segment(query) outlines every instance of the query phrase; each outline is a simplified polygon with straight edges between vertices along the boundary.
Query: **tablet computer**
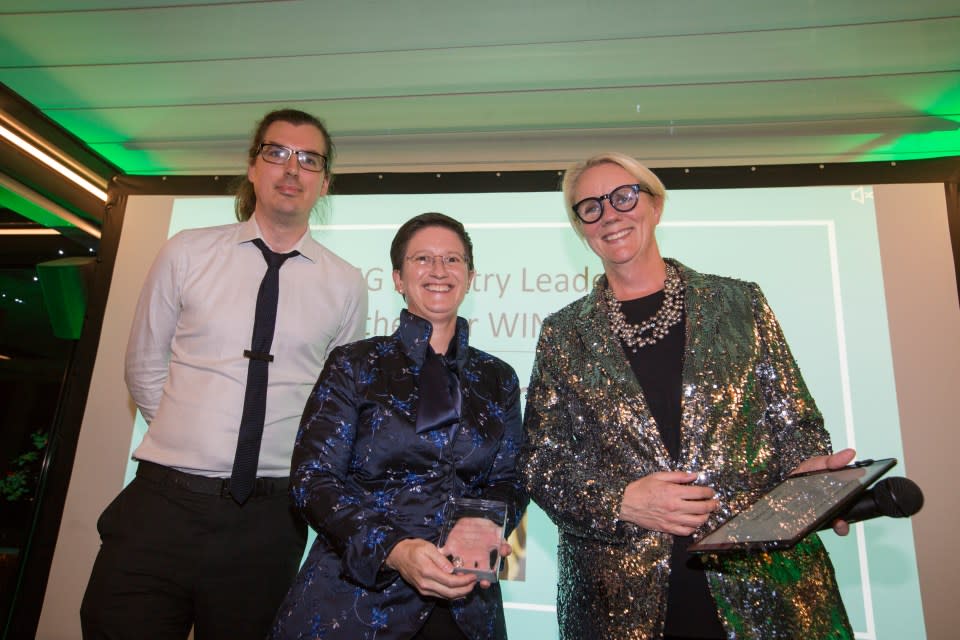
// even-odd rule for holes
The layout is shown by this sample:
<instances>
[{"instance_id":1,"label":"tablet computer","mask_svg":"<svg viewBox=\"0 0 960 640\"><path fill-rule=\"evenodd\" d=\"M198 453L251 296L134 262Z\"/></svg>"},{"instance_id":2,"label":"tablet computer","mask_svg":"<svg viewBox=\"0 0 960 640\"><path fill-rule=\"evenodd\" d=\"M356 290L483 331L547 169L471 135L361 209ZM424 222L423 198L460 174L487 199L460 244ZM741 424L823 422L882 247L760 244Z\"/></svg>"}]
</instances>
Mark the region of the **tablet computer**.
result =
<instances>
[{"instance_id":1,"label":"tablet computer","mask_svg":"<svg viewBox=\"0 0 960 640\"><path fill-rule=\"evenodd\" d=\"M794 475L787 478L751 505L690 546L688 551L697 552L749 551L789 548L813 531L835 519L848 507L876 480L896 464L896 459L889 458L878 460L862 460L840 469L817 471Z\"/></svg>"}]
</instances>

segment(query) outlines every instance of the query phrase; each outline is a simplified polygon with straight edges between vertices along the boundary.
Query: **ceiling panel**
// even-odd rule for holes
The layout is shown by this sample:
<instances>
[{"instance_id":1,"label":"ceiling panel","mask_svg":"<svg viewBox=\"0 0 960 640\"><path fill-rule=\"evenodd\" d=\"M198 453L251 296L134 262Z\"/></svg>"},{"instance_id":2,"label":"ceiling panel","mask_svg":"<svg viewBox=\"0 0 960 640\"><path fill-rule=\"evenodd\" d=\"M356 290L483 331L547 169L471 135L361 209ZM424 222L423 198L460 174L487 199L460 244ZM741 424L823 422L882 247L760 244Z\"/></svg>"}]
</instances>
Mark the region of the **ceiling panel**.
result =
<instances>
[{"instance_id":1,"label":"ceiling panel","mask_svg":"<svg viewBox=\"0 0 960 640\"><path fill-rule=\"evenodd\" d=\"M441 95L410 98L352 99L282 103L323 114L337 138L341 170L377 170L376 138L385 147L411 144L411 137L420 140L409 152L425 153L439 136L473 135L476 140L463 144L460 158L445 155L443 161L458 165L473 162L473 143L496 148L501 155L501 168L511 167L539 150L546 167L569 161L567 153L557 153L614 128L621 148L647 145L649 158L672 158L670 164L708 164L721 155L742 162L806 162L892 159L879 148L851 157L846 135L903 136L942 132L954 143L935 155L956 155L956 119L949 110L940 111L935 105L959 102L960 72L891 77L593 90L531 92L523 96L485 95ZM92 148L134 173L233 173L244 151L251 124L265 110L281 103L58 111L50 113L58 122L89 140ZM676 142L697 137L704 146L702 159L695 146L681 151ZM536 141L519 150L518 133L537 132ZM765 144L776 138L782 146L775 159L770 158ZM820 136L822 143L836 136L836 142L817 151L808 136ZM434 166L442 161L419 156L409 161ZM115 131L127 132L127 140L117 140ZM728 145L727 151L711 150L711 146ZM751 104L754 111L745 115L743 104Z\"/></svg>"},{"instance_id":2,"label":"ceiling panel","mask_svg":"<svg viewBox=\"0 0 960 640\"><path fill-rule=\"evenodd\" d=\"M933 73L960 69L960 18L781 31L540 44L464 47L447 50L440 56L436 50L415 50L169 62L12 67L1 70L4 83L30 95L30 101L45 110L260 102L280 96L293 100L409 96L443 94L521 93L534 91L779 81L797 79L827 79Z\"/></svg>"},{"instance_id":3,"label":"ceiling panel","mask_svg":"<svg viewBox=\"0 0 960 640\"><path fill-rule=\"evenodd\" d=\"M563 128L681 124L789 122L795 120L867 120L895 116L938 116L946 122L957 115L948 106L960 97L960 71L946 73L876 78L851 78L602 89L528 92L521 97L499 93L470 95L444 94L422 96L359 98L281 101L323 114L341 136L369 133L479 131L494 129ZM95 109L49 110L49 114L70 129L84 129L83 137L93 143L229 138L238 119L252 125L252 118L280 100L265 100L261 104L229 103L204 105ZM130 133L127 139L113 135L117 129ZM248 125L234 139L246 140ZM943 109L935 108L939 101L945 102ZM934 107L928 112L923 105Z\"/></svg>"},{"instance_id":4,"label":"ceiling panel","mask_svg":"<svg viewBox=\"0 0 960 640\"><path fill-rule=\"evenodd\" d=\"M918 0L909 4L892 0L819 0L785 3L766 0L675 0L667 4L642 1L490 0L480 3L439 0L408 0L401 2L362 0L223 2L179 2L147 0L136 2L45 2L6 0L1 11L8 48L0 56L2 66L31 64L46 65L93 64L243 58L331 53L442 49L476 46L584 41L819 28L885 22L905 22L958 15L955 3L941 0ZM38 47L33 36L43 32L56 47ZM136 38L139 46L130 48L130 38Z\"/></svg>"},{"instance_id":5,"label":"ceiling panel","mask_svg":"<svg viewBox=\"0 0 960 640\"><path fill-rule=\"evenodd\" d=\"M0 13L0 80L129 174L235 173L253 122L272 107L287 105L311 110L326 120L340 149L340 171L555 167L575 159L585 150L615 144L658 166L879 160L960 155L960 3L925 0L913 2L710 0L663 3L546 0L457 3L423 0L406 1L134 2L27 2L6 0Z\"/></svg>"}]
</instances>

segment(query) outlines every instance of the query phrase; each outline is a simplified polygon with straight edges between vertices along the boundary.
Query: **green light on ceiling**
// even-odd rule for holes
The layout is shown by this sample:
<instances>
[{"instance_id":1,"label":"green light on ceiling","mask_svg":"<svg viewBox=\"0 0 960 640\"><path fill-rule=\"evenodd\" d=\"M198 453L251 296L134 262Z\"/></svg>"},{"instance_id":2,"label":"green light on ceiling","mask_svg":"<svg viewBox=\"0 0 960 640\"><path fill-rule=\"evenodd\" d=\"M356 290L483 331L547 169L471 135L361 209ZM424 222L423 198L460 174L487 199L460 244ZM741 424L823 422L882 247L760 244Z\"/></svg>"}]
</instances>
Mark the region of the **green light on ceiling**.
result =
<instances>
[{"instance_id":1,"label":"green light on ceiling","mask_svg":"<svg viewBox=\"0 0 960 640\"><path fill-rule=\"evenodd\" d=\"M46 227L52 228L73 227L69 222L51 213L39 206L0 186L0 207L4 207L12 210L24 217Z\"/></svg>"},{"instance_id":2,"label":"green light on ceiling","mask_svg":"<svg viewBox=\"0 0 960 640\"><path fill-rule=\"evenodd\" d=\"M956 156L960 155L960 124L957 131L938 131L925 133L907 134L899 136L889 143L878 145L871 150L869 156L884 155L893 160L905 160Z\"/></svg>"},{"instance_id":3,"label":"green light on ceiling","mask_svg":"<svg viewBox=\"0 0 960 640\"><path fill-rule=\"evenodd\" d=\"M925 114L925 120L931 121L930 130L921 132L902 134L886 143L878 144L871 149L871 155L882 154L894 160L904 160L941 157L960 156L960 82L936 96L912 101L910 107Z\"/></svg>"}]
</instances>

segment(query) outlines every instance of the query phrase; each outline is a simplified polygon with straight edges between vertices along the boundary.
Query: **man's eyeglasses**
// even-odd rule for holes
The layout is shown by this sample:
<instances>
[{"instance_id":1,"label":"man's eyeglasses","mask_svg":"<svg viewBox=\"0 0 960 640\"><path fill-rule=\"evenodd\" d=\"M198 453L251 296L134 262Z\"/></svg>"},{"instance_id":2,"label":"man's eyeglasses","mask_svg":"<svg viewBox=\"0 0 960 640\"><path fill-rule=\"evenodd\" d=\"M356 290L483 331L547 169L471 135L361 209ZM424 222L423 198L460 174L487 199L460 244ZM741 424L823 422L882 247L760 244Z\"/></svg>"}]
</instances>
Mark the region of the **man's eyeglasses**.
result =
<instances>
[{"instance_id":1,"label":"man's eyeglasses","mask_svg":"<svg viewBox=\"0 0 960 640\"><path fill-rule=\"evenodd\" d=\"M627 212L633 210L636 206L641 191L651 195L655 195L646 187L639 184L631 184L618 187L606 195L586 198L573 205L572 210L583 223L590 224L597 222L603 216L603 201L607 200L614 209L620 212Z\"/></svg>"},{"instance_id":2,"label":"man's eyeglasses","mask_svg":"<svg viewBox=\"0 0 960 640\"><path fill-rule=\"evenodd\" d=\"M327 157L321 154L309 151L291 149L285 146L273 143L261 143L258 149L258 153L266 162L274 164L283 165L287 163L292 154L296 154L297 160L300 167L306 171L317 172L321 172L325 170L327 162Z\"/></svg>"},{"instance_id":3,"label":"man's eyeglasses","mask_svg":"<svg viewBox=\"0 0 960 640\"><path fill-rule=\"evenodd\" d=\"M441 255L436 255L424 253L420 253L404 258L417 268L425 268L432 267L439 258L442 265L449 269L456 269L466 264L465 256L459 254L453 253Z\"/></svg>"}]
</instances>

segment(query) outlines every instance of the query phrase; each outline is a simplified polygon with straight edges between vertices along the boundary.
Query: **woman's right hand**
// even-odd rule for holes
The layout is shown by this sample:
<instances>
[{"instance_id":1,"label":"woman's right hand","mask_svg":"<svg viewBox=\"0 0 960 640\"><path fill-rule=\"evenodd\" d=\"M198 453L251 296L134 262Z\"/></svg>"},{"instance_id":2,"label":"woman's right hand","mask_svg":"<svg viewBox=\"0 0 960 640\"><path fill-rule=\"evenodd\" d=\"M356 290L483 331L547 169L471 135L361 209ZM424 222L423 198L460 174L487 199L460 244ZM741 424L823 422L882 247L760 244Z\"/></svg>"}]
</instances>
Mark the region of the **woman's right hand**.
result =
<instances>
[{"instance_id":1,"label":"woman's right hand","mask_svg":"<svg viewBox=\"0 0 960 640\"><path fill-rule=\"evenodd\" d=\"M405 539L396 544L385 560L386 566L399 572L402 578L424 596L453 600L464 597L472 591L477 581L476 575L468 573L454 574L454 566L439 550L434 544L422 539Z\"/></svg>"},{"instance_id":2,"label":"woman's right hand","mask_svg":"<svg viewBox=\"0 0 960 640\"><path fill-rule=\"evenodd\" d=\"M636 524L644 528L683 536L690 535L707 520L709 514L718 508L719 503L713 490L708 487L696 486L690 484L698 478L697 474L690 472L671 471L652 473L630 483L625 489L620 512L620 519Z\"/></svg>"}]
</instances>

